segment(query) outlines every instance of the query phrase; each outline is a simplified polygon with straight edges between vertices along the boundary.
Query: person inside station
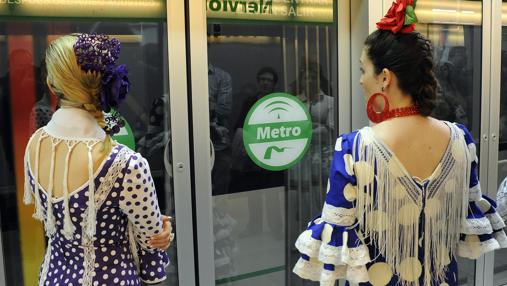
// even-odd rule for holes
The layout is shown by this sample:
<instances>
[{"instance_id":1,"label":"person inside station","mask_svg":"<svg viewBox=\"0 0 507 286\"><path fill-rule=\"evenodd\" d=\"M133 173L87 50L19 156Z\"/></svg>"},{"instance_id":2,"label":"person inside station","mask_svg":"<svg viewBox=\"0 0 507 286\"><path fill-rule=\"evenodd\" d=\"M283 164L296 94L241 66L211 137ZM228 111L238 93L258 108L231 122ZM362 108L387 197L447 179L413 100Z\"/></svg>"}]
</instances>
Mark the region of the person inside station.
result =
<instances>
[{"instance_id":1,"label":"person inside station","mask_svg":"<svg viewBox=\"0 0 507 286\"><path fill-rule=\"evenodd\" d=\"M301 61L302 65L298 73L298 80L292 84L292 91L308 108L312 122L312 138L309 149L301 161L290 170L289 182L291 186L299 186L303 193L303 196L308 198L310 206L307 210L312 213L322 205L324 198L328 173L328 169L332 155L332 149L335 132L335 99L330 94L328 79L324 75L320 63L313 59L307 61L303 58ZM303 220L309 219L310 213L300 215Z\"/></svg>"},{"instance_id":2,"label":"person inside station","mask_svg":"<svg viewBox=\"0 0 507 286\"><path fill-rule=\"evenodd\" d=\"M256 74L256 90L246 89L242 89L246 91L252 91L246 97L242 103L238 117L234 126L235 131L232 146L233 162L231 176L230 192L254 191L271 188L284 185L284 171L272 171L264 169L258 166L251 160L246 151L243 140L243 126L249 111L259 99L275 92L278 82L278 74L272 67L266 66L259 69ZM249 237L255 235L259 235L263 232L264 220L264 216L259 216L258 213L267 213L267 224L271 233L275 239L279 240L283 239L283 227L281 210L283 206L277 192L273 191L267 191L260 195L256 193L247 194L248 220L244 231L240 233L240 237Z\"/></svg>"}]
</instances>

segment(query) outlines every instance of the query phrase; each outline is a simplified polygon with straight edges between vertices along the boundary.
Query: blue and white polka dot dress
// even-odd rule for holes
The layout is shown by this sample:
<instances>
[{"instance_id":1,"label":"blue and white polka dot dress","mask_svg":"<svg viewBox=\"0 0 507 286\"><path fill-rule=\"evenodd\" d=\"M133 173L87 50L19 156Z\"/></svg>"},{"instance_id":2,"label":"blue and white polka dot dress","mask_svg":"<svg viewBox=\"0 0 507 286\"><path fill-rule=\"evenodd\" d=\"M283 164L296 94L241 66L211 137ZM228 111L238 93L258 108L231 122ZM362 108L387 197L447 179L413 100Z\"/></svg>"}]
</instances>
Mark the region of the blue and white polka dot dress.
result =
<instances>
[{"instance_id":1,"label":"blue and white polka dot dress","mask_svg":"<svg viewBox=\"0 0 507 286\"><path fill-rule=\"evenodd\" d=\"M52 212L55 222L55 231L46 231L49 243L40 273L39 285L63 286L78 285L141 285L141 281L149 284L161 282L166 279L165 267L169 264L167 253L147 246L150 237L162 231L163 225L153 182L147 161L139 154L121 145L117 145L96 172L93 181L70 193L67 198L51 199L51 204L48 204L48 194L40 185L36 187L33 173L28 166L26 174L28 181L25 186L35 198L35 202L40 204L43 219L47 230L48 211ZM65 229L65 203L68 203L68 212L73 232L69 235ZM88 214L88 205L92 205L96 215ZM91 201L89 195L90 184L95 190ZM93 216L95 221L89 221Z\"/></svg>"}]
</instances>

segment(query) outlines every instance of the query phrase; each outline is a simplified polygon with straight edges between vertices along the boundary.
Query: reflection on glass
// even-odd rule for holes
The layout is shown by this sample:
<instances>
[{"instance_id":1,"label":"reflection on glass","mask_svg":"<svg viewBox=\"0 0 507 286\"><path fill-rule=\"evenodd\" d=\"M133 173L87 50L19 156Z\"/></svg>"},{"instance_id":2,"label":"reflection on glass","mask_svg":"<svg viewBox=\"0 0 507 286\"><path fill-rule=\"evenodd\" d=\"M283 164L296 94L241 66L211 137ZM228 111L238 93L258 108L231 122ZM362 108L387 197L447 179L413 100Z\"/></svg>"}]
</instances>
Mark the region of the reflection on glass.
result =
<instances>
[{"instance_id":1,"label":"reflection on glass","mask_svg":"<svg viewBox=\"0 0 507 286\"><path fill-rule=\"evenodd\" d=\"M317 285L292 275L292 268L299 256L293 245L296 238L305 228L312 216L321 210L326 190L328 171L336 134L336 65L332 64L336 59L336 34L333 26L311 25L222 24L208 23L208 42L210 94L211 137L216 155L212 173L215 263L216 285L255 285L260 283L267 285ZM297 97L307 106L312 118L312 142L307 152L298 164L286 171L268 171L256 165L247 154L243 140L243 125L249 111L259 99L274 92L285 92ZM226 124L220 124L220 112L215 112L221 107L225 110L226 103L230 103ZM224 132L216 132L217 126L227 130L230 145L224 144ZM231 100L217 100L219 94L228 99L229 93ZM220 152L224 154L227 161L217 158Z\"/></svg>"},{"instance_id":2,"label":"reflection on glass","mask_svg":"<svg viewBox=\"0 0 507 286\"><path fill-rule=\"evenodd\" d=\"M498 170L498 187L499 185L497 200L499 204L499 212L504 220L504 222L507 218L505 202L506 203L507 198L500 195L500 193L507 194L507 20L507 0L502 0L502 17L503 21L502 28L502 41L501 64L500 99L499 137ZM507 284L507 249L502 249L495 252L494 271L494 286Z\"/></svg>"},{"instance_id":3,"label":"reflection on glass","mask_svg":"<svg viewBox=\"0 0 507 286\"><path fill-rule=\"evenodd\" d=\"M465 125L470 131L479 146L479 138L481 114L481 98L482 34L482 3L478 1L452 0L441 1L429 0L418 0L416 10L419 21L416 29L428 38L433 44L436 73L439 85L436 102L437 106L432 116L439 119L461 123ZM458 258L459 270L458 280L460 285L473 285L475 277L475 261ZM478 145L477 150L481 150Z\"/></svg>"},{"instance_id":4,"label":"reflection on glass","mask_svg":"<svg viewBox=\"0 0 507 286\"><path fill-rule=\"evenodd\" d=\"M18 181L23 179L22 163L19 166L19 155L31 134L49 121L56 106L55 99L50 97L46 85L46 73L44 63L44 53L48 44L60 35L76 32L91 32L108 34L118 38L122 44L122 51L120 61L128 66L132 89L120 111L132 128L136 151L141 153L149 161L162 213L174 216L172 180L164 168L164 153L170 134L168 98L167 66L164 60L167 48L165 26L162 22L131 23L85 22L22 22L0 22L0 196L1 230L5 267L7 285L36 285L45 244L40 225L30 218L32 211L18 204L21 200L18 194L23 194ZM172 264L168 270L168 279L160 285L178 285L176 244L168 250Z\"/></svg>"}]
</instances>

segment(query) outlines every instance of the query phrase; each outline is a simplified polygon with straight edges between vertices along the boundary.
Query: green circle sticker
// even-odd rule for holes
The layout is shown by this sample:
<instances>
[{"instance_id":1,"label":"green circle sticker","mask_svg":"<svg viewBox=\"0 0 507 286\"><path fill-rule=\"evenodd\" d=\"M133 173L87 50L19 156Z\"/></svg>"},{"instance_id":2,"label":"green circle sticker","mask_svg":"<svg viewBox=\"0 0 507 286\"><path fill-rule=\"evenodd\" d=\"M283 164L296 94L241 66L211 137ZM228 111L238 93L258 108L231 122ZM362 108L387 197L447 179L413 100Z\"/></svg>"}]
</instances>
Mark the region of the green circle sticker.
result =
<instances>
[{"instance_id":1,"label":"green circle sticker","mask_svg":"<svg viewBox=\"0 0 507 286\"><path fill-rule=\"evenodd\" d=\"M312 126L311 117L306 106L296 97L286 93L273 93L259 99L250 110L245 120L243 128L243 139L246 151L253 162L262 168L273 171L285 170L299 162L302 158L309 147L312 135Z\"/></svg>"}]
</instances>

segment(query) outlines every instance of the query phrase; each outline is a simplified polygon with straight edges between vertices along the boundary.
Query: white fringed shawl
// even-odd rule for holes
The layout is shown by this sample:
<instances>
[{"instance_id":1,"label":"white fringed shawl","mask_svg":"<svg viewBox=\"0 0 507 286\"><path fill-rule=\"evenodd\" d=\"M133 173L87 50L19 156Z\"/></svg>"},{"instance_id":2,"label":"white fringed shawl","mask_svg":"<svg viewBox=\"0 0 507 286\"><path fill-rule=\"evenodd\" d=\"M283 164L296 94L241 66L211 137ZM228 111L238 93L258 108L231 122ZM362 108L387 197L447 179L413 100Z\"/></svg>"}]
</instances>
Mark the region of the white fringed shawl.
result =
<instances>
[{"instance_id":1,"label":"white fringed shawl","mask_svg":"<svg viewBox=\"0 0 507 286\"><path fill-rule=\"evenodd\" d=\"M35 196L35 210L34 217L45 222L46 236L51 237L56 233L55 220L53 212L53 189L54 183L55 149L62 141L67 145L68 149L65 160L63 189L64 211L64 221L63 234L68 240L72 239L75 231L75 227L70 218L69 205L68 174L70 156L75 146L80 143L86 144L88 151L88 177L89 201L87 213L85 232L89 238L93 238L95 234L95 217L96 213L95 204L95 190L93 164L92 151L94 146L105 139L105 133L98 124L94 117L86 111L82 109L70 107L63 107L55 112L50 122L44 127L38 130L30 139L25 154L25 185L24 200L25 204L33 203L33 199ZM45 137L51 140L51 160L49 174L49 181L46 192L47 196L47 208L45 217L40 199L39 170L40 144ZM34 138L38 138L35 147L35 152L34 165L30 166L29 146L31 145ZM32 196L28 175L28 169L33 173L34 196Z\"/></svg>"},{"instance_id":2,"label":"white fringed shawl","mask_svg":"<svg viewBox=\"0 0 507 286\"><path fill-rule=\"evenodd\" d=\"M418 186L400 162L384 143L375 137L372 129L368 127L362 129L355 140L353 149L358 151L354 159L354 169L357 179L359 191L357 201L358 219L360 228L385 258L387 263L393 267L393 271L401 278L399 284L405 286L419 285L419 275L424 275L424 284L429 286L433 280L438 280L439 284L444 282L446 268L457 249L462 221L466 219L468 203L468 190L471 158L462 132L453 124L447 123L451 130L451 139L444 156L439 165L429 179L425 187ZM424 261L422 266L418 259L420 246L424 246ZM420 216L423 217L424 232L420 235ZM376 180L376 188L373 187Z\"/></svg>"}]
</instances>

